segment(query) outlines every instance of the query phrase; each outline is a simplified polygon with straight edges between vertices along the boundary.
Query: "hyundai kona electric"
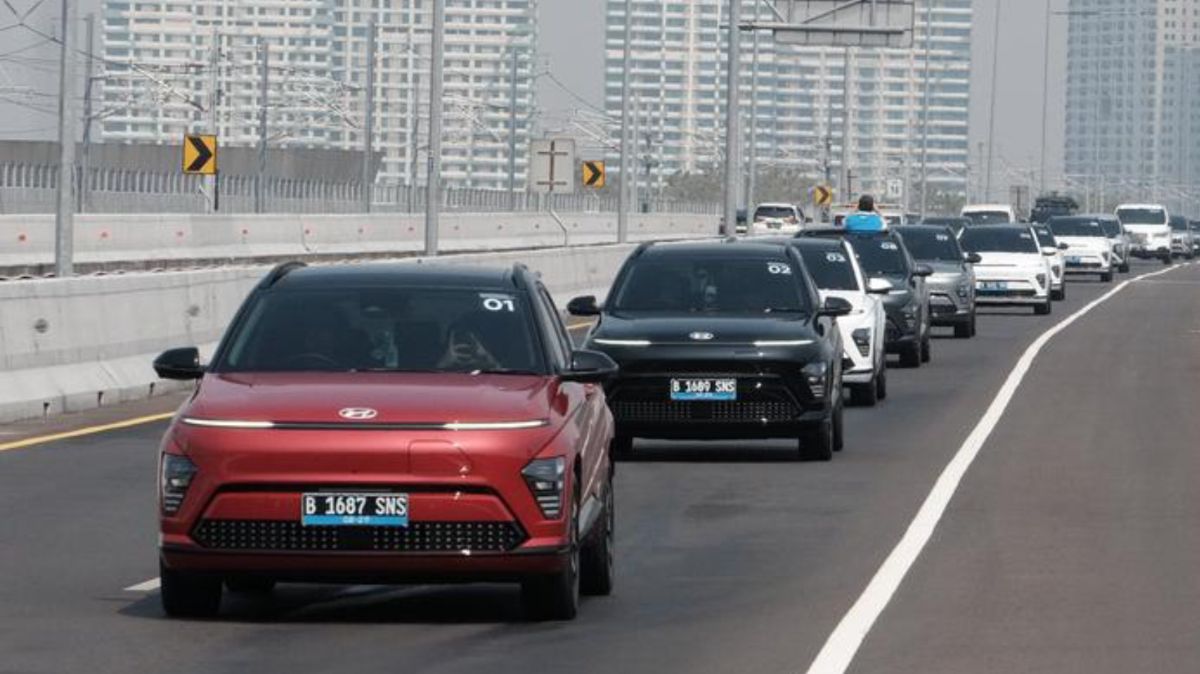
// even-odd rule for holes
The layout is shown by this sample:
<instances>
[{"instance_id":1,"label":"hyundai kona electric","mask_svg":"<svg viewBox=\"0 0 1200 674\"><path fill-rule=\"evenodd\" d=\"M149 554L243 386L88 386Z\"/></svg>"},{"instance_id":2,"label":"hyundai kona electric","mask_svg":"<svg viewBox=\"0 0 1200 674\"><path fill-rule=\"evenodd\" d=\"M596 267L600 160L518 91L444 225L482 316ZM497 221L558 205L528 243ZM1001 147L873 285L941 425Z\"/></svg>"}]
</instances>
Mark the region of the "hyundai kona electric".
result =
<instances>
[{"instance_id":1,"label":"hyundai kona electric","mask_svg":"<svg viewBox=\"0 0 1200 674\"><path fill-rule=\"evenodd\" d=\"M1051 218L1048 225L1054 233L1057 240L1067 246L1064 252L1067 274L1098 274L1102 281L1109 282L1113 280L1115 267L1121 263L1114 251L1114 240L1110 239L1100 221L1091 216L1062 216Z\"/></svg>"},{"instance_id":2,"label":"hyundai kona electric","mask_svg":"<svg viewBox=\"0 0 1200 674\"><path fill-rule=\"evenodd\" d=\"M1051 296L1054 301L1061 301L1066 300L1065 257L1062 251L1066 250L1066 245L1059 242L1052 231L1047 225L1033 222L1030 226L1034 233L1044 254L1048 259L1050 268L1051 290Z\"/></svg>"},{"instance_id":3,"label":"hyundai kona electric","mask_svg":"<svg viewBox=\"0 0 1200 674\"><path fill-rule=\"evenodd\" d=\"M952 327L956 338L970 338L976 334L975 278L973 264L979 261L978 255L963 252L953 230L947 226L921 225L897 228L910 252L917 261L931 267L934 273L926 279L930 297L930 309L932 325Z\"/></svg>"},{"instance_id":4,"label":"hyundai kona electric","mask_svg":"<svg viewBox=\"0 0 1200 674\"><path fill-rule=\"evenodd\" d=\"M982 225L964 229L959 240L963 248L980 256L980 262L975 264L977 299L978 304L994 304L1032 306L1037 314L1049 314L1052 310L1050 262L1029 225Z\"/></svg>"},{"instance_id":5,"label":"hyundai kona electric","mask_svg":"<svg viewBox=\"0 0 1200 674\"><path fill-rule=\"evenodd\" d=\"M171 616L209 616L218 612L223 590L267 592L276 582L395 583L454 581L520 582L526 609L540 618L568 619L576 615L579 593L606 594L612 586L614 500L609 452L614 425L601 386L617 369L605 354L574 350L548 292L528 269L483 270L399 264L309 268L291 263L275 269L253 290L233 321L210 363L201 366L196 348L167 351L154 362L160 377L197 381L195 392L174 417L161 444L159 497L162 603Z\"/></svg>"},{"instance_id":6,"label":"hyundai kona electric","mask_svg":"<svg viewBox=\"0 0 1200 674\"><path fill-rule=\"evenodd\" d=\"M614 444L623 454L632 450L634 438L694 439L798 438L799 454L825 461L842 445L843 346L835 320L853 311L849 301L831 297L822 303L798 253L788 246L753 243L643 244L625 261L602 308L590 296L573 299L568 308L573 315L599 317L586 339L587 348L605 352L621 366L618 376L608 386L608 399L615 418L617 438Z\"/></svg>"}]
</instances>

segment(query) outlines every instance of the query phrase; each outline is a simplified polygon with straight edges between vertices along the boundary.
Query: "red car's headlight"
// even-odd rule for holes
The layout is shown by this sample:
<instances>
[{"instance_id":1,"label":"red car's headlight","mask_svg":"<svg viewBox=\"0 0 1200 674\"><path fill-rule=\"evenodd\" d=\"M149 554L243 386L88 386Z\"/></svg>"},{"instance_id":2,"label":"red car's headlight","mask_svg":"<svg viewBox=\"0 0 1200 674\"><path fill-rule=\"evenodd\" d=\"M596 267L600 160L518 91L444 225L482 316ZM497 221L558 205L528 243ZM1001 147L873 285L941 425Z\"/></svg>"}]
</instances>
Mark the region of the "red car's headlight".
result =
<instances>
[{"instance_id":1,"label":"red car's headlight","mask_svg":"<svg viewBox=\"0 0 1200 674\"><path fill-rule=\"evenodd\" d=\"M562 456L554 458L537 459L529 463L522 471L522 475L526 481L544 517L548 519L557 519L562 513L562 495L565 485L565 460Z\"/></svg>"},{"instance_id":2,"label":"red car's headlight","mask_svg":"<svg viewBox=\"0 0 1200 674\"><path fill-rule=\"evenodd\" d=\"M172 515L178 512L188 489L197 471L196 466L185 456L174 454L164 453L161 460L160 493L162 509L164 514Z\"/></svg>"}]
</instances>

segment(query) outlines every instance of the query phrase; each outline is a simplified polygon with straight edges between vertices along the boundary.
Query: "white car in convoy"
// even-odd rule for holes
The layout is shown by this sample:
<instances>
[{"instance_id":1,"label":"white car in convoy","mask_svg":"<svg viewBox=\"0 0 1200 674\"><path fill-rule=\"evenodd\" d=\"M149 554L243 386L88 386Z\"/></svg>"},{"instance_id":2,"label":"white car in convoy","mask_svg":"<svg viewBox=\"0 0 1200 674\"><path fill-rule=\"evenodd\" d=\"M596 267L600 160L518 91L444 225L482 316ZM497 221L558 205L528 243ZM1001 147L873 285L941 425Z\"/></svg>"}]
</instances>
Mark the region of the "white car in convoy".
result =
<instances>
[{"instance_id":1,"label":"white car in convoy","mask_svg":"<svg viewBox=\"0 0 1200 674\"><path fill-rule=\"evenodd\" d=\"M893 289L891 282L881 278L867 279L850 243L843 239L805 238L788 241L800 254L824 301L831 296L847 300L854 307L849 315L838 317L837 323L842 336L844 359L849 362L843 373L843 380L850 393L850 404L872 406L887 396L887 379L885 348L886 312L879 295L885 295Z\"/></svg>"},{"instance_id":2,"label":"white car in convoy","mask_svg":"<svg viewBox=\"0 0 1200 674\"><path fill-rule=\"evenodd\" d=\"M1051 296L1054 301L1062 301L1066 299L1066 285L1065 272L1066 262L1064 254L1065 245L1060 245L1050 228L1044 224L1032 223L1031 228L1034 232L1044 253L1050 259L1051 283Z\"/></svg>"},{"instance_id":3,"label":"white car in convoy","mask_svg":"<svg viewBox=\"0 0 1200 674\"><path fill-rule=\"evenodd\" d=\"M781 203L764 203L757 206L753 214L751 234L793 234L799 231L803 226L805 218L799 207L793 204Z\"/></svg>"},{"instance_id":4,"label":"white car in convoy","mask_svg":"<svg viewBox=\"0 0 1200 674\"><path fill-rule=\"evenodd\" d=\"M1172 234L1170 226L1170 216L1165 206L1153 204L1123 204L1117 207L1115 214L1130 236L1132 256L1143 259L1158 258L1165 264L1172 264L1171 254Z\"/></svg>"},{"instance_id":5,"label":"white car in convoy","mask_svg":"<svg viewBox=\"0 0 1200 674\"><path fill-rule=\"evenodd\" d=\"M961 216L970 219L973 225L1005 224L1016 223L1018 219L1012 206L1007 204L967 204L961 210Z\"/></svg>"},{"instance_id":6,"label":"white car in convoy","mask_svg":"<svg viewBox=\"0 0 1200 674\"><path fill-rule=\"evenodd\" d=\"M1103 282L1113 281L1115 268L1120 267L1121 261L1114 250L1115 239L1109 237L1104 225L1098 218L1089 216L1058 216L1050 219L1048 225L1057 240L1067 246L1064 254L1067 274L1098 274Z\"/></svg>"},{"instance_id":7,"label":"white car in convoy","mask_svg":"<svg viewBox=\"0 0 1200 674\"><path fill-rule=\"evenodd\" d=\"M1037 315L1050 314L1052 310L1050 261L1030 226L1021 224L1004 225L983 225L964 228L959 241L966 252L980 255L980 261L974 265L976 280L976 304L1033 306Z\"/></svg>"}]
</instances>

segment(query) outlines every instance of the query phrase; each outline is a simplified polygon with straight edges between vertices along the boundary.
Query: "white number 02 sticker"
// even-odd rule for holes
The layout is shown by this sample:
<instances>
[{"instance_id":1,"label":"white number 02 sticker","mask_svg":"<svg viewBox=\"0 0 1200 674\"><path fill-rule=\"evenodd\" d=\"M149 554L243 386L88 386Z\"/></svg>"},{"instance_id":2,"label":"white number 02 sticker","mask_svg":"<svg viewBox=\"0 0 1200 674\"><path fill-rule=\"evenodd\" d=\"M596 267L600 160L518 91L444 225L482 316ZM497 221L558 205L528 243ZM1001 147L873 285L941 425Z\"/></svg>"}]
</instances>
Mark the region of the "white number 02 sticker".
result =
<instances>
[{"instance_id":1,"label":"white number 02 sticker","mask_svg":"<svg viewBox=\"0 0 1200 674\"><path fill-rule=\"evenodd\" d=\"M781 263L768 263L768 273L775 275L792 275L792 270L789 265Z\"/></svg>"}]
</instances>

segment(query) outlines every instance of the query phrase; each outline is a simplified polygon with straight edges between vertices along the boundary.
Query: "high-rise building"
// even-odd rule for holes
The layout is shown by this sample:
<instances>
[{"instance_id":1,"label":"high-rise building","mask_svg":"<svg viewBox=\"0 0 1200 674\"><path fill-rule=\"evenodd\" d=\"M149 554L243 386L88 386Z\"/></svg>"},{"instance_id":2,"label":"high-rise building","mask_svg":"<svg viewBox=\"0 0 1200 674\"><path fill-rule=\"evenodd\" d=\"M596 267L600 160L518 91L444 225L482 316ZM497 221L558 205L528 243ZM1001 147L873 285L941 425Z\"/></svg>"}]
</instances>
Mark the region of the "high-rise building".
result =
<instances>
[{"instance_id":1,"label":"high-rise building","mask_svg":"<svg viewBox=\"0 0 1200 674\"><path fill-rule=\"evenodd\" d=\"M885 196L889 188L919 182L923 156L927 156L930 189L960 194L965 191L968 165L967 121L972 11L970 0L931 0L932 7L918 0L913 45L906 49L800 47L778 43L766 32L754 39L749 33L743 35L742 99L745 143L753 143L760 172L772 166L806 169L815 180L849 174L851 192L872 191ZM727 36L722 27L727 0L685 0L667 3L654 0L633 0L633 92L642 139L639 154L650 154L650 179L655 185L673 173L717 170L723 154L726 52ZM613 119L621 114L624 41L624 0L607 0L606 110ZM744 1L742 18L753 17L759 2ZM842 166L843 141L848 142L848 161ZM848 98L845 86L847 61L851 72ZM928 84L928 128L923 124ZM845 100L849 100L849 125L845 126Z\"/></svg>"},{"instance_id":2,"label":"high-rise building","mask_svg":"<svg viewBox=\"0 0 1200 674\"><path fill-rule=\"evenodd\" d=\"M379 181L401 184L423 183L428 131L431 3L413 0L380 3L369 0L108 0L105 4L103 36L106 73L104 85L102 138L107 142L177 143L182 133L215 129L224 145L252 146L259 142L259 113L265 103L268 114L268 140L271 147L312 147L358 150L363 147L369 22L377 22L373 148L384 155ZM511 169L517 188L523 188L533 108L537 0L460 0L447 5L444 103L443 178L448 186L508 188ZM267 95L263 100L264 50L267 55ZM509 165L514 146L516 163Z\"/></svg>"},{"instance_id":3,"label":"high-rise building","mask_svg":"<svg viewBox=\"0 0 1200 674\"><path fill-rule=\"evenodd\" d=\"M1200 47L1200 0L1070 0L1069 13L1065 154L1065 170L1068 181L1093 186L1108 196L1104 200L1129 199L1171 201L1172 193L1184 188L1181 170L1185 149L1197 141L1187 138L1185 99L1193 94L1184 84L1190 72L1188 54Z\"/></svg>"}]
</instances>

